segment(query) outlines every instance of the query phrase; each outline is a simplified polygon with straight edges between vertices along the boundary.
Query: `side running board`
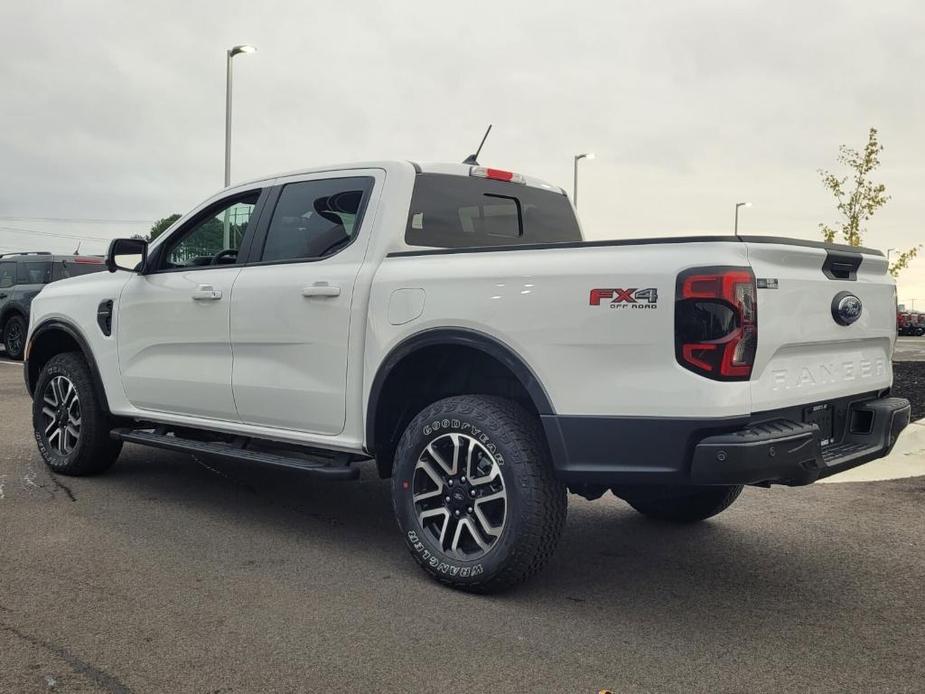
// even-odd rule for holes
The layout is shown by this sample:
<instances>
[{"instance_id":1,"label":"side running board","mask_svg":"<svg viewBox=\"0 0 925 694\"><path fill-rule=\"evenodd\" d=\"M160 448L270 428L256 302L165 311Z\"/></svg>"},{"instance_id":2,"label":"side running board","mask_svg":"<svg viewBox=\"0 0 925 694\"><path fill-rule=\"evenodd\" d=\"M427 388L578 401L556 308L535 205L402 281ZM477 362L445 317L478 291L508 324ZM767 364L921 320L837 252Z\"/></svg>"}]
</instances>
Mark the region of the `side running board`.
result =
<instances>
[{"instance_id":1,"label":"side running board","mask_svg":"<svg viewBox=\"0 0 925 694\"><path fill-rule=\"evenodd\" d=\"M245 439L239 439L232 443L216 441L203 441L184 438L171 433L159 427L153 431L118 428L111 431L111 438L126 442L196 455L208 455L230 460L261 464L298 470L314 476L337 480L351 480L359 478L359 469L349 466L349 456L345 455L336 458L291 456L278 453L250 449L245 447L249 441Z\"/></svg>"}]
</instances>

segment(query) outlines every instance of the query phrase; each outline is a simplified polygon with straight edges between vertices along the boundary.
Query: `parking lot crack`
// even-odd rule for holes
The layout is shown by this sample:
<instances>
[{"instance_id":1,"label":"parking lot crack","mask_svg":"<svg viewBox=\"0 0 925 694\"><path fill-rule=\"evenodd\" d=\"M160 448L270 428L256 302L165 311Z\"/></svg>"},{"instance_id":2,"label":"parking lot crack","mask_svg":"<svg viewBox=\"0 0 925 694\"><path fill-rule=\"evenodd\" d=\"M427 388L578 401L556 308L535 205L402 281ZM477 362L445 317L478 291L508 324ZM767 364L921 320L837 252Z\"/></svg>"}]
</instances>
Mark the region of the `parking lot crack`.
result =
<instances>
[{"instance_id":1,"label":"parking lot crack","mask_svg":"<svg viewBox=\"0 0 925 694\"><path fill-rule=\"evenodd\" d=\"M0 630L10 633L24 641L45 651L65 661L76 673L86 676L102 689L113 694L131 694L131 689L110 673L98 668L76 656L66 649L23 632L14 627L0 623Z\"/></svg>"},{"instance_id":2,"label":"parking lot crack","mask_svg":"<svg viewBox=\"0 0 925 694\"><path fill-rule=\"evenodd\" d=\"M72 502L76 502L76 498L69 486L65 485L58 480L57 476L50 472L49 476L52 482L56 488L62 490L68 497Z\"/></svg>"}]
</instances>

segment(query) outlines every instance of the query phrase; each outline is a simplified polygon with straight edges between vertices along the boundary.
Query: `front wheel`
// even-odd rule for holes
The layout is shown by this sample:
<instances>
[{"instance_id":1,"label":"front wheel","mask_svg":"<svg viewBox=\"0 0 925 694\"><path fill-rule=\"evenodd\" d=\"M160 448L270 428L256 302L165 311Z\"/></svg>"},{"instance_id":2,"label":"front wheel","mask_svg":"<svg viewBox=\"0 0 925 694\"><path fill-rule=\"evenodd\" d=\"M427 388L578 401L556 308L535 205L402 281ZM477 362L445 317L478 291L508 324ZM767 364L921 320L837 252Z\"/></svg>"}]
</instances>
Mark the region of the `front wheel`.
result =
<instances>
[{"instance_id":1,"label":"front wheel","mask_svg":"<svg viewBox=\"0 0 925 694\"><path fill-rule=\"evenodd\" d=\"M97 396L90 372L82 356L77 353L63 353L52 357L41 370L33 395L33 421L34 435L40 452L47 465L56 473L79 476L102 473L113 464L121 451L122 442L110 439L110 422Z\"/></svg>"},{"instance_id":2,"label":"front wheel","mask_svg":"<svg viewBox=\"0 0 925 694\"><path fill-rule=\"evenodd\" d=\"M475 592L493 592L516 585L539 571L552 556L560 537L566 517L566 488L554 478L551 462L536 418L512 401L496 397L467 395L447 398L428 406L409 424L396 449L392 486L393 503L399 527L414 558L433 578L452 587Z\"/></svg>"},{"instance_id":3,"label":"front wheel","mask_svg":"<svg viewBox=\"0 0 925 694\"><path fill-rule=\"evenodd\" d=\"M743 489L742 485L726 486L653 487L643 489L636 493L622 496L635 510L650 518L679 523L691 523L701 521L716 515L728 508L738 497Z\"/></svg>"},{"instance_id":4,"label":"front wheel","mask_svg":"<svg viewBox=\"0 0 925 694\"><path fill-rule=\"evenodd\" d=\"M6 322L3 332L3 341L7 357L12 360L19 361L23 359L27 330L27 326L25 321L20 315L14 315Z\"/></svg>"}]
</instances>

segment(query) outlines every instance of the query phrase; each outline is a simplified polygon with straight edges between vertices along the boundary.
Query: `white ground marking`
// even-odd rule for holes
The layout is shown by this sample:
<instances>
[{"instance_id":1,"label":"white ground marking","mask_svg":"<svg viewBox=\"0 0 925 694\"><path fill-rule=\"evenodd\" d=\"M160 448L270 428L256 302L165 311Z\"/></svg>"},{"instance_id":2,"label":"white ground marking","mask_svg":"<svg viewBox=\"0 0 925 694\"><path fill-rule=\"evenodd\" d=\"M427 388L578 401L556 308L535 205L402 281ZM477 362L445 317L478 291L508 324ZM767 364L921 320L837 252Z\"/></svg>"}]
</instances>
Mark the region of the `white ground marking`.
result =
<instances>
[{"instance_id":1,"label":"white ground marking","mask_svg":"<svg viewBox=\"0 0 925 694\"><path fill-rule=\"evenodd\" d=\"M6 360L4 359L0 359L0 364L5 365L15 366L19 366L21 369L23 365L22 362L18 362Z\"/></svg>"},{"instance_id":2,"label":"white ground marking","mask_svg":"<svg viewBox=\"0 0 925 694\"><path fill-rule=\"evenodd\" d=\"M865 482L906 478L925 475L925 418L911 423L901 434L890 455L820 481L824 483Z\"/></svg>"}]
</instances>

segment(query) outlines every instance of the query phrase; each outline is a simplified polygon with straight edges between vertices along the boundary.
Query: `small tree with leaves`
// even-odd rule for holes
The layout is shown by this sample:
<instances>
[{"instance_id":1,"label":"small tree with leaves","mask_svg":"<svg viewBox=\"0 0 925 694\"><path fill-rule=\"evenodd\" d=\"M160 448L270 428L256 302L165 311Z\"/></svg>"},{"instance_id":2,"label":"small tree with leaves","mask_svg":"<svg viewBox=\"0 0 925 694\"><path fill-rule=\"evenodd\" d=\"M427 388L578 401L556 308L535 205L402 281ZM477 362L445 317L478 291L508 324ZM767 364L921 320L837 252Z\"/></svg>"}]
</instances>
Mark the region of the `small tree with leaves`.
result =
<instances>
[{"instance_id":1,"label":"small tree with leaves","mask_svg":"<svg viewBox=\"0 0 925 694\"><path fill-rule=\"evenodd\" d=\"M819 170L823 185L835 196L837 209L842 217L833 227L821 222L819 226L825 240L830 243L839 240L851 246L860 246L867 230L865 225L879 208L885 205L891 197L886 194L886 185L871 181L871 175L880 164L879 154L884 150L879 142L877 129L870 128L867 143L861 152L844 145L839 147L838 163L849 170L849 174L841 177L827 170ZM918 246L899 254L888 270L895 278L918 253Z\"/></svg>"},{"instance_id":2,"label":"small tree with leaves","mask_svg":"<svg viewBox=\"0 0 925 694\"><path fill-rule=\"evenodd\" d=\"M148 238L149 242L153 241L166 230L176 221L182 216L178 213L174 213L164 218L160 219L154 223L150 230Z\"/></svg>"}]
</instances>

